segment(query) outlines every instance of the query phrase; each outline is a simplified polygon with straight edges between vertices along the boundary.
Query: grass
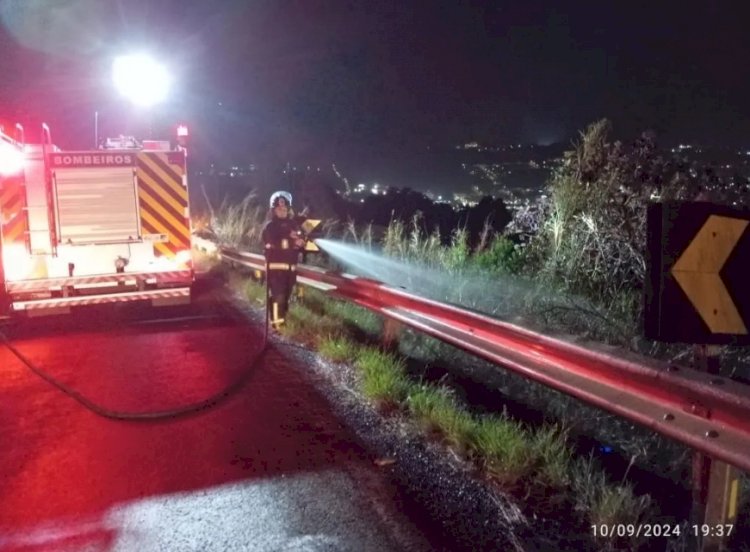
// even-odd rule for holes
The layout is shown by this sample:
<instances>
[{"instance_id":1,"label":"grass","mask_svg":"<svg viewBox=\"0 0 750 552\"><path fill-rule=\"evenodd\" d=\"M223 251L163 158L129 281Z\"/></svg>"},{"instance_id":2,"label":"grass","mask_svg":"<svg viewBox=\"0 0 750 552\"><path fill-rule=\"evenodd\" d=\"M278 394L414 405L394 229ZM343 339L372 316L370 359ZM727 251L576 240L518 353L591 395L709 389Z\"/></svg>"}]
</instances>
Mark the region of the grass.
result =
<instances>
[{"instance_id":1,"label":"grass","mask_svg":"<svg viewBox=\"0 0 750 552\"><path fill-rule=\"evenodd\" d=\"M575 460L571 471L573 495L575 499L575 508L580 512L585 513L590 523L598 525L603 524L635 524L645 519L653 505L649 495L636 496L631 485L627 484L612 485L607 480L603 472L598 468L592 456Z\"/></svg>"},{"instance_id":2,"label":"grass","mask_svg":"<svg viewBox=\"0 0 750 552\"><path fill-rule=\"evenodd\" d=\"M334 362L344 362L356 357L359 348L358 344L346 337L326 337L321 339L318 345L318 352L324 357Z\"/></svg>"},{"instance_id":3,"label":"grass","mask_svg":"<svg viewBox=\"0 0 750 552\"><path fill-rule=\"evenodd\" d=\"M643 520L652 507L650 496L636 496L631 485L612 484L591 459L588 463L575 462L566 431L554 424L535 429L526 428L506 415L475 416L444 386L411 382L405 375L404 362L392 354L365 347L357 351L355 364L363 374L362 390L364 395L381 403L404 407L429 435L439 434L445 443L475 463L504 489L518 492L526 496L533 494L547 504L556 504L558 509L567 503L575 503L577 512L589 523L635 523Z\"/></svg>"},{"instance_id":4,"label":"grass","mask_svg":"<svg viewBox=\"0 0 750 552\"><path fill-rule=\"evenodd\" d=\"M478 421L474 439L474 444L484 467L488 474L502 485L508 487L517 487L523 479L529 477L536 464L536 455L532 437L518 425L504 416L485 416Z\"/></svg>"},{"instance_id":5,"label":"grass","mask_svg":"<svg viewBox=\"0 0 750 552\"><path fill-rule=\"evenodd\" d=\"M355 349L342 346L346 340L344 336L345 332L339 320L322 312L313 305L308 307L307 298L304 303L298 303L293 299L286 317L286 324L281 328L281 333L286 336L317 347L321 347L327 342L327 351L334 356L347 353L351 359L351 352ZM248 277L240 283L246 297L251 303L257 306L265 307L266 297L266 289L264 284ZM344 356L338 360L343 360Z\"/></svg>"},{"instance_id":6,"label":"grass","mask_svg":"<svg viewBox=\"0 0 750 552\"><path fill-rule=\"evenodd\" d=\"M381 334L383 325L382 317L362 307L343 301L337 301L327 300L325 310L328 315L340 321L358 328L365 333L372 336L378 336Z\"/></svg>"},{"instance_id":7,"label":"grass","mask_svg":"<svg viewBox=\"0 0 750 552\"><path fill-rule=\"evenodd\" d=\"M409 411L413 414L416 419L424 424L426 428L432 430L437 429L438 424L433 421L440 416L440 412L445 411L446 409L455 407L455 402L447 389L424 384L422 385L415 385L408 397L408 405Z\"/></svg>"},{"instance_id":8,"label":"grass","mask_svg":"<svg viewBox=\"0 0 750 552\"><path fill-rule=\"evenodd\" d=\"M413 386L407 400L409 411L427 432L439 432L448 444L478 462L492 478L503 486L512 488L521 484L524 479L534 480L535 484L564 489L569 483L571 452L566 442L566 435L556 427L551 426L529 431L505 415L475 417L459 404L452 393L445 387L422 384Z\"/></svg>"},{"instance_id":9,"label":"grass","mask_svg":"<svg viewBox=\"0 0 750 552\"><path fill-rule=\"evenodd\" d=\"M344 330L349 329L354 329L367 335L376 337L381 335L383 323L382 317L364 308L348 302L332 299L321 291L310 288L305 290L304 303L305 307L322 317L334 320L339 326L343 326Z\"/></svg>"},{"instance_id":10,"label":"grass","mask_svg":"<svg viewBox=\"0 0 750 552\"><path fill-rule=\"evenodd\" d=\"M292 303L286 316L286 324L282 326L281 333L286 336L297 340L309 345L317 347L321 340L341 336L344 331L339 323L333 318L326 315L322 315L309 308L303 303Z\"/></svg>"},{"instance_id":11,"label":"grass","mask_svg":"<svg viewBox=\"0 0 750 552\"><path fill-rule=\"evenodd\" d=\"M471 454L471 444L476 425L475 421L468 412L459 408L454 397L447 388L424 385L413 385L407 401L408 409L428 433L440 433L449 445L465 454Z\"/></svg>"},{"instance_id":12,"label":"grass","mask_svg":"<svg viewBox=\"0 0 750 552\"><path fill-rule=\"evenodd\" d=\"M627 458L635 456L639 467L661 475L678 483L682 481L685 459L689 460L689 450L675 442L662 438L649 429L636 426L624 419L585 404L562 393L527 379L511 370L499 370L496 365L484 361L433 338L406 330L400 349L411 358L420 362L448 366L460 378L467 378L477 381L482 381L492 388L539 413L544 413L545 419L553 420L562 425L573 439L583 435L614 447Z\"/></svg>"},{"instance_id":13,"label":"grass","mask_svg":"<svg viewBox=\"0 0 750 552\"><path fill-rule=\"evenodd\" d=\"M370 347L366 347L358 350L353 364L362 372L362 390L365 396L381 406L398 406L402 404L408 395L409 385L409 380L407 379L404 361L389 353Z\"/></svg>"},{"instance_id":14,"label":"grass","mask_svg":"<svg viewBox=\"0 0 750 552\"><path fill-rule=\"evenodd\" d=\"M260 233L266 213L265 207L256 200L255 192L250 192L240 203L232 203L226 200L215 210L210 207L210 227L219 242L223 244L239 247L248 246L257 246L260 242Z\"/></svg>"},{"instance_id":15,"label":"grass","mask_svg":"<svg viewBox=\"0 0 750 552\"><path fill-rule=\"evenodd\" d=\"M244 287L245 295L252 304L264 306L266 299L266 290L264 285L252 279L247 279Z\"/></svg>"},{"instance_id":16,"label":"grass","mask_svg":"<svg viewBox=\"0 0 750 552\"><path fill-rule=\"evenodd\" d=\"M537 430L533 435L532 444L536 458L543 458L539 472L539 479L552 488L565 488L570 484L571 474L572 451L568 445L567 434L557 426L546 426Z\"/></svg>"}]
</instances>

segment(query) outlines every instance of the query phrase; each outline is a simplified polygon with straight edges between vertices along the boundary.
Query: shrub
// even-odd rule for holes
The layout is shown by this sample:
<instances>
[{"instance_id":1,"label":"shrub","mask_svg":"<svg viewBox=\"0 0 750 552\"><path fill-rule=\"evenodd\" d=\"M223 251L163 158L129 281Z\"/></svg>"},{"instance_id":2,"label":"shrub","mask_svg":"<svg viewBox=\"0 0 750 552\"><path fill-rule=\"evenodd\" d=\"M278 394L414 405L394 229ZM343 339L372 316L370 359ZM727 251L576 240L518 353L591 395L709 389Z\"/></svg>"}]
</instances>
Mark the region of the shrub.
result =
<instances>
[{"instance_id":1,"label":"shrub","mask_svg":"<svg viewBox=\"0 0 750 552\"><path fill-rule=\"evenodd\" d=\"M489 272L498 272L514 274L519 274L523 266L523 247L517 244L507 237L498 235L492 239L490 243L485 249L477 251L472 258L475 267Z\"/></svg>"}]
</instances>

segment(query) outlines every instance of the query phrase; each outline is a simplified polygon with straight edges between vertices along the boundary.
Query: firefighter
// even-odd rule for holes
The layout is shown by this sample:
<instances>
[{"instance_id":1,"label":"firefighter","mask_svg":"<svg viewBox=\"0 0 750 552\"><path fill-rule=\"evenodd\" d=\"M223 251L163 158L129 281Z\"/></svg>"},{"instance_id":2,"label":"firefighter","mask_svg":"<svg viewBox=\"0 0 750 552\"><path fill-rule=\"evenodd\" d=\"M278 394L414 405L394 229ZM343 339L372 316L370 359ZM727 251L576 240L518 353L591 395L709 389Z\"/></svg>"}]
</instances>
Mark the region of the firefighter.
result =
<instances>
[{"instance_id":1,"label":"firefighter","mask_svg":"<svg viewBox=\"0 0 750 552\"><path fill-rule=\"evenodd\" d=\"M296 269L299 255L304 247L304 242L302 229L292 210L292 197L290 193L283 191L277 191L271 195L269 216L261 234L268 271L267 282L270 294L268 308L269 317L273 328L277 330L284 324L289 304L289 299L296 281Z\"/></svg>"}]
</instances>

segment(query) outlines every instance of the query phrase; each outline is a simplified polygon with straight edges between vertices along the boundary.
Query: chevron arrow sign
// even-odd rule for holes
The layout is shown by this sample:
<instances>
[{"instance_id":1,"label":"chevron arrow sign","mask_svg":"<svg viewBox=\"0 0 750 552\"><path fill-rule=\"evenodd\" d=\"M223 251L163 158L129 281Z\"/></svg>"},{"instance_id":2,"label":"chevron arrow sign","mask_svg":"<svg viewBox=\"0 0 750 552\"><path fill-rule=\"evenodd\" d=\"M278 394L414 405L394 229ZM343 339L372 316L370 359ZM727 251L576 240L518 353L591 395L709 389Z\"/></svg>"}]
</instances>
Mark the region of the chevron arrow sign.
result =
<instances>
[{"instance_id":1,"label":"chevron arrow sign","mask_svg":"<svg viewBox=\"0 0 750 552\"><path fill-rule=\"evenodd\" d=\"M750 246L750 212L707 203L666 202L649 206L647 217L648 249L645 312L645 337L662 341L713 344L750 344Z\"/></svg>"},{"instance_id":2,"label":"chevron arrow sign","mask_svg":"<svg viewBox=\"0 0 750 552\"><path fill-rule=\"evenodd\" d=\"M304 252L319 252L320 250L314 241L318 236L321 220L315 219L301 219L301 227L305 237L305 243Z\"/></svg>"}]
</instances>

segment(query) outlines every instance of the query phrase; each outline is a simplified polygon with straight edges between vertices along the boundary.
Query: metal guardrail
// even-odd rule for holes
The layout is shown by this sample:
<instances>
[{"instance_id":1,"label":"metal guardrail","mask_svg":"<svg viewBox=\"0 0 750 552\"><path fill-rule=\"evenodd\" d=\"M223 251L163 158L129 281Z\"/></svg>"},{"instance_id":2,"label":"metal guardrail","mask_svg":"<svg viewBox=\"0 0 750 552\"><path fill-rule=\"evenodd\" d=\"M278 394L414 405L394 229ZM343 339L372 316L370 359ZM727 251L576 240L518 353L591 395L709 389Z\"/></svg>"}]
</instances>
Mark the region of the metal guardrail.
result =
<instances>
[{"instance_id":1,"label":"metal guardrail","mask_svg":"<svg viewBox=\"0 0 750 552\"><path fill-rule=\"evenodd\" d=\"M370 279L326 271L316 267L298 265L298 281L380 313L384 316L512 370L524 376L629 420L646 426L705 454L750 472L750 386L688 368L678 367L644 358L629 358L583 347L458 307L423 298ZM220 254L225 260L261 271L265 270L264 257L259 255L221 247Z\"/></svg>"}]
</instances>

